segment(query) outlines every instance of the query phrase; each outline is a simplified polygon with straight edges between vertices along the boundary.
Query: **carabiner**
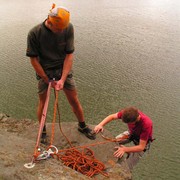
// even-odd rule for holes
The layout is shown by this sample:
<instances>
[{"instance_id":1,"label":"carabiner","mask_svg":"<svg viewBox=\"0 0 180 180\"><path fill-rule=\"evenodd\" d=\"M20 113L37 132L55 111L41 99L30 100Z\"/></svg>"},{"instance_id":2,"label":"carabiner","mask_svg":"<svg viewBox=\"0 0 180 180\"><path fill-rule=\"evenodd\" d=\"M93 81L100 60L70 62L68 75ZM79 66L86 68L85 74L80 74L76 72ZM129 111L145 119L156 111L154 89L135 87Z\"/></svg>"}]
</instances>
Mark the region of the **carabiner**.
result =
<instances>
[{"instance_id":1,"label":"carabiner","mask_svg":"<svg viewBox=\"0 0 180 180\"><path fill-rule=\"evenodd\" d=\"M39 161L40 160L44 160L51 157L52 154L57 154L58 153L58 149L56 147L52 145L50 145L48 150L47 151L43 151L43 153L38 156L36 160ZM51 149L54 148L54 151Z\"/></svg>"}]
</instances>

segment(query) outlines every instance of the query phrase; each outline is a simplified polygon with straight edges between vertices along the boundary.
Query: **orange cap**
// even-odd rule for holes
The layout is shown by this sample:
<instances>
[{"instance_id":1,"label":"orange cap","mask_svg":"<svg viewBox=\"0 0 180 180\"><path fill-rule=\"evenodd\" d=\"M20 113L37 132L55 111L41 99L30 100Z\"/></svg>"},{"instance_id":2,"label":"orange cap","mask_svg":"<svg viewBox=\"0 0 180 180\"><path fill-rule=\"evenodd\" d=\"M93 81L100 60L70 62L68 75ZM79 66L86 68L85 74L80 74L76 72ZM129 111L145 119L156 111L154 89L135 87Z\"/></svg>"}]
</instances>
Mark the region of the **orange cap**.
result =
<instances>
[{"instance_id":1,"label":"orange cap","mask_svg":"<svg viewBox=\"0 0 180 180\"><path fill-rule=\"evenodd\" d=\"M55 9L55 4L53 4L49 14L49 19L54 26L59 29L64 29L68 26L70 17L70 13L66 8L61 6L56 8Z\"/></svg>"}]
</instances>

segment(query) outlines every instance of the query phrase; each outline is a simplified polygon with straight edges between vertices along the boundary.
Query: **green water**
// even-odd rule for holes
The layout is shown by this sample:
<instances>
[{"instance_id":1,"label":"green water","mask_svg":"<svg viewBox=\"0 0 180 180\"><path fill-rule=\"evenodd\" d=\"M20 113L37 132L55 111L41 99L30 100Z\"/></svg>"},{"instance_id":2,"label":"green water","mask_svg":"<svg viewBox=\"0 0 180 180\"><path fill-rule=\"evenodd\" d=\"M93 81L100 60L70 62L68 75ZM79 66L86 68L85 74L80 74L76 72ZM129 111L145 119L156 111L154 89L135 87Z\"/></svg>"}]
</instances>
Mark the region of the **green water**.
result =
<instances>
[{"instance_id":1,"label":"green water","mask_svg":"<svg viewBox=\"0 0 180 180\"><path fill-rule=\"evenodd\" d=\"M71 21L74 25L75 29L75 56L73 69L76 82L78 89L79 98L83 106L86 120L87 123L96 124L109 114L116 112L120 109L130 105L135 106L151 117L154 123L154 135L157 139L153 144L150 153L146 155L134 169L133 176L135 180L165 180L175 180L180 179L179 171L180 169L180 144L179 138L180 126L178 118L180 114L180 11L179 9L180 1L176 0L138 0L134 1L130 0L85 0L74 0L68 1L62 0L60 5L68 7L71 12ZM0 12L1 10L0 29L1 38L0 43L0 57L1 61L0 74L0 112L6 113L13 117L21 119L26 118L36 120L37 90L37 84L34 71L30 64L29 59L25 56L26 46L26 37L29 29L46 18L48 12L51 6L51 2L46 0L42 0L26 2L22 0L7 1L1 1ZM69 106L62 92L61 91L59 101L62 121L77 121ZM126 130L126 125L114 122L106 127L115 135L121 131ZM52 92L47 121L52 121L54 96ZM52 1L58 4L60 1Z\"/></svg>"}]
</instances>

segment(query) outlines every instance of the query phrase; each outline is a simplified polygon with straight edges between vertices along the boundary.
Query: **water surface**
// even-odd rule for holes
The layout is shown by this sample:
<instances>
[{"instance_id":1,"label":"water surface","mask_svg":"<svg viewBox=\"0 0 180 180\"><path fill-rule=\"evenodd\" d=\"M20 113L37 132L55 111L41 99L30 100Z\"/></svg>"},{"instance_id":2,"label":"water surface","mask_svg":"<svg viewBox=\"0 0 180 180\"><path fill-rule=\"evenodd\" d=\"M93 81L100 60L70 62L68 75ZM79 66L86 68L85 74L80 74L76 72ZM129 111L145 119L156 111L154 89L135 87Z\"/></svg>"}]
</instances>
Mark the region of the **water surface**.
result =
<instances>
[{"instance_id":1,"label":"water surface","mask_svg":"<svg viewBox=\"0 0 180 180\"><path fill-rule=\"evenodd\" d=\"M154 142L150 152L146 157L142 159L133 172L134 179L173 180L179 179L180 149L179 137L180 127L179 121L180 109L180 11L179 9L180 1L176 0L138 0L134 1L130 0L85 0L87 1L79 0L66 1L62 0L61 5L68 7L71 12L71 21L74 25L75 29L75 45L76 49L73 69L80 100L83 106L87 123L96 124L109 114L116 112L120 109L130 105L135 106L151 117L154 123L154 136L158 139ZM46 0L42 0L26 2L22 0L17 0L13 1L7 0L1 2L0 10L2 15L0 22L0 32L1 36L0 47L1 68L0 73L0 112L7 113L13 117L22 119L27 118L36 120L37 90L36 88L37 84L34 71L30 64L29 59L25 56L26 46L26 37L28 32L32 27L45 19L51 6L51 2ZM60 94L60 108L62 121L77 121L71 110L62 92ZM115 135L126 129L125 125L118 122L114 122L106 127ZM52 121L54 97L52 93L48 117L48 121ZM54 1L56 4L60 1Z\"/></svg>"}]
</instances>

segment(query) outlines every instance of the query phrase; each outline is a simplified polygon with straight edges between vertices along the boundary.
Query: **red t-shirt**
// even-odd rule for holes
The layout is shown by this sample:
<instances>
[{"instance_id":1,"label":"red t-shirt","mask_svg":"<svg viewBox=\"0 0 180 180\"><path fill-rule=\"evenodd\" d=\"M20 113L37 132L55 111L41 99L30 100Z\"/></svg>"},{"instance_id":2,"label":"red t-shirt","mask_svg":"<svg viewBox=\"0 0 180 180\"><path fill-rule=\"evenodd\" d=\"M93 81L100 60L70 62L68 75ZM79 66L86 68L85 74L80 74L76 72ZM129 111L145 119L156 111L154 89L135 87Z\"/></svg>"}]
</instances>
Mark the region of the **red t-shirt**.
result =
<instances>
[{"instance_id":1,"label":"red t-shirt","mask_svg":"<svg viewBox=\"0 0 180 180\"><path fill-rule=\"evenodd\" d=\"M129 129L130 134L132 134L138 137L139 137L139 139L147 141L150 140L152 140L153 126L152 120L146 115L140 111L138 111L140 116L140 120L137 123L133 124L127 124ZM121 119L123 111L123 110L119 112L118 113L118 119Z\"/></svg>"}]
</instances>

